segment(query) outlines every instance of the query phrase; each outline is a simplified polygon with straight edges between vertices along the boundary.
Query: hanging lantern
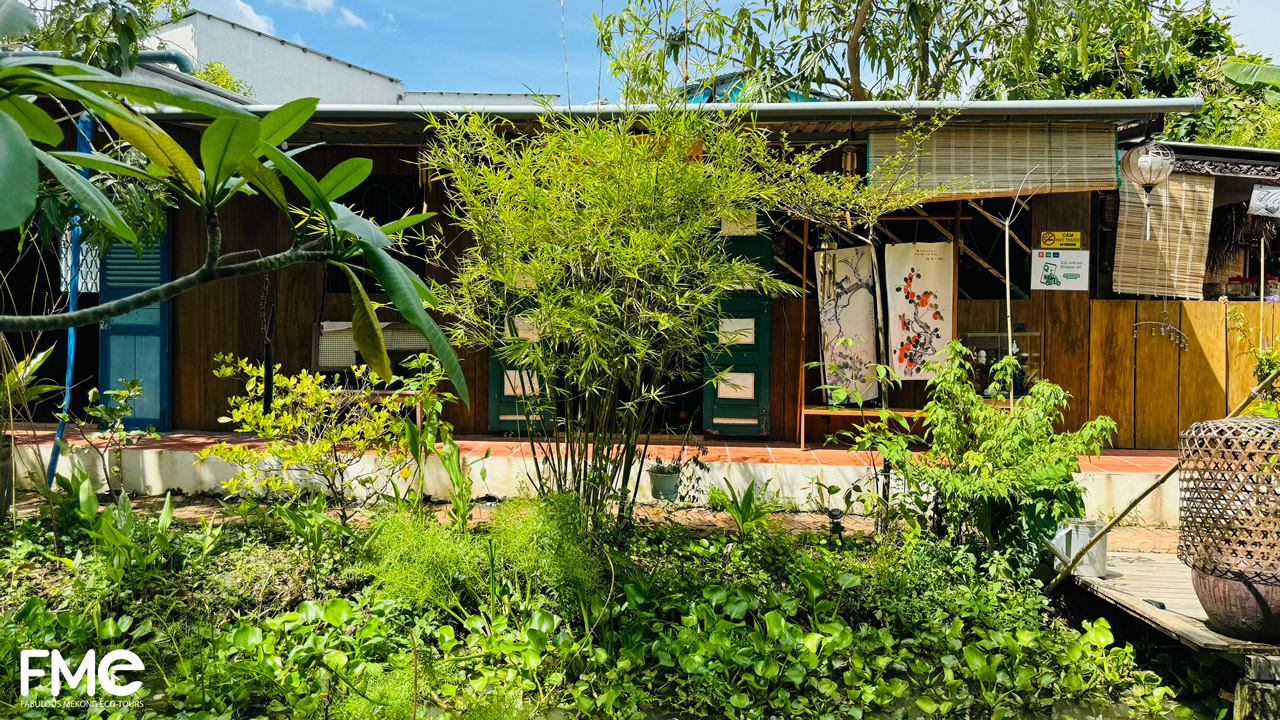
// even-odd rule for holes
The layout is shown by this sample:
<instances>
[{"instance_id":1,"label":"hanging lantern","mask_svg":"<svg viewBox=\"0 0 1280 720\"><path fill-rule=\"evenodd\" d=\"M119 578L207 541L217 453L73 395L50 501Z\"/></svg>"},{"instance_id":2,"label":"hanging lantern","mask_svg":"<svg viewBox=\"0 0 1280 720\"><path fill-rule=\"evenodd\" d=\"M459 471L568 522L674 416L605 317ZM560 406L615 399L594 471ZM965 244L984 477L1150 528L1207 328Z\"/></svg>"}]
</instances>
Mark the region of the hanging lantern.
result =
<instances>
[{"instance_id":1,"label":"hanging lantern","mask_svg":"<svg viewBox=\"0 0 1280 720\"><path fill-rule=\"evenodd\" d=\"M1174 152L1166 146L1157 142L1150 141L1129 150L1122 158L1120 164L1120 172L1123 178L1142 188L1148 196L1156 186L1166 181L1172 173L1174 164Z\"/></svg>"},{"instance_id":2,"label":"hanging lantern","mask_svg":"<svg viewBox=\"0 0 1280 720\"><path fill-rule=\"evenodd\" d=\"M1151 219L1150 194L1156 186L1167 181L1172 173L1174 162L1174 152L1164 145L1151 140L1129 150L1120 161L1120 173L1123 178L1142 188L1144 192L1142 197L1146 216L1146 241L1150 241L1150 229Z\"/></svg>"}]
</instances>

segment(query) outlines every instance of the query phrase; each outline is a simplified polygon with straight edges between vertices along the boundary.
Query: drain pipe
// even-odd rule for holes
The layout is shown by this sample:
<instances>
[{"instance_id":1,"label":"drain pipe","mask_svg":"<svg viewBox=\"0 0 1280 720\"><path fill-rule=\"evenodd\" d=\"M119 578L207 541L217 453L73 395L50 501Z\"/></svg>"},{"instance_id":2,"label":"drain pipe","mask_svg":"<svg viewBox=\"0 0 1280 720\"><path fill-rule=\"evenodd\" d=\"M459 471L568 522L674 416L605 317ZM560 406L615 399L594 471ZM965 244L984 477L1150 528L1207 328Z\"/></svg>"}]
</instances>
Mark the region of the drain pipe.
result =
<instances>
[{"instance_id":1,"label":"drain pipe","mask_svg":"<svg viewBox=\"0 0 1280 720\"><path fill-rule=\"evenodd\" d=\"M147 50L138 52L138 63L165 64L174 66L180 71L186 74L192 73L196 67L196 62L191 56L180 50L170 49L168 50ZM9 57L62 57L58 51L14 51L3 54ZM82 57L79 53L70 57L71 60L81 61Z\"/></svg>"},{"instance_id":2,"label":"drain pipe","mask_svg":"<svg viewBox=\"0 0 1280 720\"><path fill-rule=\"evenodd\" d=\"M60 454L60 443L65 434L66 418L71 409L71 396L74 379L74 367L76 355L76 327L68 328L66 365L62 416L59 420L48 467L46 473L46 484L52 487ZM81 254L80 239L82 230L79 222L80 216L73 217L69 241L70 249L68 284L68 311L73 312L78 309ZM94 117L86 110L78 117L76 152L92 153L92 138L94 130ZM88 168L80 168L79 173L88 178Z\"/></svg>"}]
</instances>

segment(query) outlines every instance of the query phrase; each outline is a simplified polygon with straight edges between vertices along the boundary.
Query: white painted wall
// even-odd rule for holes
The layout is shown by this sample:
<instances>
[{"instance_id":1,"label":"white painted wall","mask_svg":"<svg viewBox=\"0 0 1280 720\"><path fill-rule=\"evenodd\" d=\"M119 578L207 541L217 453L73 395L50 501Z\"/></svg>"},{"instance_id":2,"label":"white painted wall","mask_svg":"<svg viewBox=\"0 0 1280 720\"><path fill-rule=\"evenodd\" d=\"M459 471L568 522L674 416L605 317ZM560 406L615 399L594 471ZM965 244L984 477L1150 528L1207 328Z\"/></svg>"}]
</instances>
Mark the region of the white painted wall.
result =
<instances>
[{"instance_id":1,"label":"white painted wall","mask_svg":"<svg viewBox=\"0 0 1280 720\"><path fill-rule=\"evenodd\" d=\"M194 451L129 448L123 451L120 462L125 488L135 494L159 496L170 490L192 493L222 493L222 483L235 475L237 468L214 457L198 463ZM706 483L743 489L753 480L771 480L770 492L794 500L800 508L810 509L814 480L843 489L854 484L865 484L868 467L848 466L734 463L708 463L704 478ZM533 469L530 458L494 457L486 459L472 458L467 461L475 496L515 497L531 494ZM1154 479L1154 474L1131 473L1079 473L1076 478L1086 490L1086 517L1109 520ZM1176 528L1178 524L1178 483L1171 480L1146 499L1126 524ZM28 488L43 480L43 468L47 466L49 447L38 453L28 445L20 445L17 453L19 484ZM423 484L425 493L443 501L449 496L449 480L437 457L431 457ZM93 453L79 453L76 460L85 463L90 475L105 489L101 464ZM641 483L640 501L652 501L646 473ZM65 455L60 458L59 473L70 474L70 462Z\"/></svg>"},{"instance_id":2,"label":"white painted wall","mask_svg":"<svg viewBox=\"0 0 1280 720\"><path fill-rule=\"evenodd\" d=\"M357 66L279 38L197 11L192 11L176 22L162 25L148 41L149 45L181 50L192 56L199 65L214 61L222 63L236 77L252 85L252 98L262 104L279 104L301 97L317 97L325 104L401 104L405 90L403 83L398 79Z\"/></svg>"}]
</instances>

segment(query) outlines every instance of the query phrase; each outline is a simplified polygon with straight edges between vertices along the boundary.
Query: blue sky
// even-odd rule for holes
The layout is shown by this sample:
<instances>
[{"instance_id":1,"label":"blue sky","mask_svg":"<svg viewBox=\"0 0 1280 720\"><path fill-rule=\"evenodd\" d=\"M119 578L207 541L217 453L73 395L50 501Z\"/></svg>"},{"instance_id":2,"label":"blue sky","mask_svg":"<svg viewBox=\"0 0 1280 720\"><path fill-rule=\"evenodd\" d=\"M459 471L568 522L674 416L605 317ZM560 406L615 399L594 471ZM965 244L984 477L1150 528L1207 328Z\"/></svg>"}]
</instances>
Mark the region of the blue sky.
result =
<instances>
[{"instance_id":1,"label":"blue sky","mask_svg":"<svg viewBox=\"0 0 1280 720\"><path fill-rule=\"evenodd\" d=\"M554 0L193 0L191 6L308 46L347 61L400 78L411 91L523 92L529 90L565 95L566 89L565 59L561 39L561 4ZM569 85L575 105L596 100L598 60L592 12L600 13L601 1L565 0L564 23L569 65ZM619 94L605 65L601 95L616 100ZM604 0L606 11L622 6L622 0Z\"/></svg>"},{"instance_id":2,"label":"blue sky","mask_svg":"<svg viewBox=\"0 0 1280 720\"><path fill-rule=\"evenodd\" d=\"M599 62L591 13L617 9L625 0L564 0L564 47L561 38L561 3L554 0L193 0L194 7L308 46L350 62L403 79L408 90L494 92L525 92L566 93L565 51L567 47L569 71L567 87L575 104L588 102L597 98L597 70ZM1215 6L1237 17L1232 28L1250 49L1280 59L1280 0L1212 0ZM619 93L605 66L600 94L615 101Z\"/></svg>"}]
</instances>

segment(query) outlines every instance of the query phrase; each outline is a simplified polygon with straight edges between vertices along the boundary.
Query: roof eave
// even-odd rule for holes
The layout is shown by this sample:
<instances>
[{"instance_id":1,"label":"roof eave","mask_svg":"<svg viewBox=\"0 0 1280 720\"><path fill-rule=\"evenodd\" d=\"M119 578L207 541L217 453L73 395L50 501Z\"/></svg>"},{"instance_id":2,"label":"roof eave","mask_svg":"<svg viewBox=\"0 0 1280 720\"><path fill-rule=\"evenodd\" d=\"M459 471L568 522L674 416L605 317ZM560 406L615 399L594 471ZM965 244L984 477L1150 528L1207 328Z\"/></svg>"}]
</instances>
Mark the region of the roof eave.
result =
<instances>
[{"instance_id":1,"label":"roof eave","mask_svg":"<svg viewBox=\"0 0 1280 720\"><path fill-rule=\"evenodd\" d=\"M710 103L681 106L691 110L706 112L749 112L761 120L799 121L890 120L908 116L932 115L939 112L955 112L959 118L1061 118L1128 121L1169 113L1197 112L1204 103L1200 97L1121 100L975 101L971 102L955 101L847 101L804 103ZM545 114L609 117L659 112L662 105L585 105L544 107L509 105L392 105L320 104L312 120L348 118L405 120L416 116L480 113L516 120L532 119ZM190 113L166 109L154 113L165 119L189 119L198 117ZM241 108L257 114L266 114L278 106L272 105L247 105Z\"/></svg>"}]
</instances>

